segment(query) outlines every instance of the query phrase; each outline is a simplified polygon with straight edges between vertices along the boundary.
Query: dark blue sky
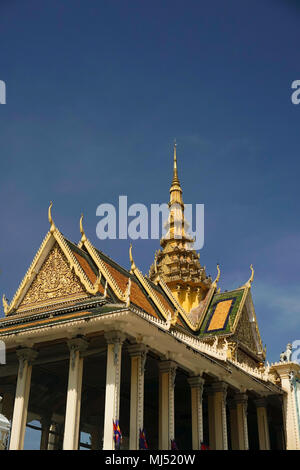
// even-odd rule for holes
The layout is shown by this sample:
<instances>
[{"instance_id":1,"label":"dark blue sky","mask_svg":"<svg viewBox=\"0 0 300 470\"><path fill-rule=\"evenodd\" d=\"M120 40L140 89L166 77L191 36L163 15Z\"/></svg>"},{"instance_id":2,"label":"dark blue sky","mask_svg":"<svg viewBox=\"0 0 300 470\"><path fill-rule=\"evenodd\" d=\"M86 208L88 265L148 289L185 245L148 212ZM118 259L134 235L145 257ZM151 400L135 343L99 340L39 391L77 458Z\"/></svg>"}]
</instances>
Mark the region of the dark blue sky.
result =
<instances>
[{"instance_id":1,"label":"dark blue sky","mask_svg":"<svg viewBox=\"0 0 300 470\"><path fill-rule=\"evenodd\" d=\"M140 202L145 204L167 202L171 180L173 139L177 138L179 172L185 203L205 203L205 244L201 252L201 261L213 277L216 272L216 263L221 262L221 289L231 289L244 283L250 275L249 265L253 263L255 270L253 296L263 341L267 343L269 361L277 360L288 341L300 338L299 324L300 296L300 224L299 213L300 107L291 103L291 82L300 78L299 42L300 36L300 9L298 1L274 0L146 1L61 1L56 0L2 1L0 7L0 78L7 84L7 104L0 106L1 177L0 194L1 214L0 287L10 300L48 229L47 211L50 199L54 201L53 214L56 224L69 239L77 242L79 238L79 216L84 211L86 234L96 246L125 266L129 266L128 241L101 241L96 238L96 207L103 202L116 203L120 194L128 195L129 204ZM135 262L146 273L159 246L157 241L138 241L134 243Z\"/></svg>"}]
</instances>

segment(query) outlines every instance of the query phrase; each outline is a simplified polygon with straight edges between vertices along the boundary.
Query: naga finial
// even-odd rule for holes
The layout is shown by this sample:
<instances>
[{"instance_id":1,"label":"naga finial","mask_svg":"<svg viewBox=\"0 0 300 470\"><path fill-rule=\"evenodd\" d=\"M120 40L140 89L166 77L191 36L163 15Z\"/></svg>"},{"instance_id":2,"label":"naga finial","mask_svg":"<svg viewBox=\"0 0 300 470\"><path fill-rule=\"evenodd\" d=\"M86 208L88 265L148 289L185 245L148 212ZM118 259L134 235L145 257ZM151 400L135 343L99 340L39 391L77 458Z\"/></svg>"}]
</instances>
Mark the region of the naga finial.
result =
<instances>
[{"instance_id":1,"label":"naga finial","mask_svg":"<svg viewBox=\"0 0 300 470\"><path fill-rule=\"evenodd\" d=\"M213 282L212 284L213 286L214 284L215 288L220 278L220 271L219 262L217 265L217 276Z\"/></svg>"},{"instance_id":2,"label":"naga finial","mask_svg":"<svg viewBox=\"0 0 300 470\"><path fill-rule=\"evenodd\" d=\"M81 239L81 243L84 244L87 240L87 238L84 231L82 222L83 220L83 214L81 214L80 221L80 232L82 236Z\"/></svg>"},{"instance_id":3,"label":"naga finial","mask_svg":"<svg viewBox=\"0 0 300 470\"><path fill-rule=\"evenodd\" d=\"M48 218L50 226L50 231L52 234L55 230L55 225L52 217L51 210L53 205L52 201L50 201L50 205L48 211Z\"/></svg>"},{"instance_id":4,"label":"naga finial","mask_svg":"<svg viewBox=\"0 0 300 470\"><path fill-rule=\"evenodd\" d=\"M6 298L5 294L3 294L2 301L3 305L4 313L7 314L9 309L8 299Z\"/></svg>"},{"instance_id":5,"label":"naga finial","mask_svg":"<svg viewBox=\"0 0 300 470\"><path fill-rule=\"evenodd\" d=\"M254 278L254 269L252 263L250 266L251 271L251 275L249 279L245 285L245 286L250 288Z\"/></svg>"},{"instance_id":6,"label":"naga finial","mask_svg":"<svg viewBox=\"0 0 300 470\"><path fill-rule=\"evenodd\" d=\"M132 271L133 273L136 268L136 266L133 259L132 252L132 245L130 242L129 255L129 256L131 264L131 273Z\"/></svg>"}]
</instances>

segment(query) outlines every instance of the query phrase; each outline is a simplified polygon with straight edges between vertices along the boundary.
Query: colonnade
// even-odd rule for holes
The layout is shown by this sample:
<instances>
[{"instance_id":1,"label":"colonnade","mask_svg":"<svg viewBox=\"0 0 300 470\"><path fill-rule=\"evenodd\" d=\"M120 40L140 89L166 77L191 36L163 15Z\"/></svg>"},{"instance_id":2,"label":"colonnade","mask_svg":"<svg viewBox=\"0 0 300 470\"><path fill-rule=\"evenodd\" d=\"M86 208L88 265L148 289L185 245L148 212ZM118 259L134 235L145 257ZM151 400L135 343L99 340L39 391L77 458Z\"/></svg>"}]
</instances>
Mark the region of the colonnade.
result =
<instances>
[{"instance_id":1,"label":"colonnade","mask_svg":"<svg viewBox=\"0 0 300 470\"><path fill-rule=\"evenodd\" d=\"M227 429L230 424L230 447L235 450L249 450L247 415L247 405L248 397L246 393L236 393L233 398L227 401L228 384L221 380L206 384L202 375L188 377L191 397L191 414L192 446L193 450L199 450L204 439L203 430L203 392L205 387L208 399L209 448L219 450L225 450L229 448ZM82 382L84 361L83 352L87 349L88 343L83 337L69 340L69 369L63 443L63 449L70 450L78 449L80 433L80 415ZM113 430L113 421L119 420L120 405L122 348L126 336L122 333L114 331L105 334L107 346L105 400L103 439L103 449L107 450L114 449ZM170 450L171 440L175 439L175 404L174 391L176 372L180 365L174 361L161 359L158 365L159 376L158 447L162 450ZM10 449L23 450L26 426L32 367L38 353L34 349L24 348L17 351L19 364L10 442ZM144 413L144 374L148 348L140 343L127 346L131 362L129 448L136 451L139 447L139 430L143 429ZM257 424L260 449L270 449L270 442L266 401L261 398L255 401L257 412ZM55 449L57 445L55 424L48 417L42 420L41 449ZM227 407L228 406L230 423L227 423Z\"/></svg>"}]
</instances>

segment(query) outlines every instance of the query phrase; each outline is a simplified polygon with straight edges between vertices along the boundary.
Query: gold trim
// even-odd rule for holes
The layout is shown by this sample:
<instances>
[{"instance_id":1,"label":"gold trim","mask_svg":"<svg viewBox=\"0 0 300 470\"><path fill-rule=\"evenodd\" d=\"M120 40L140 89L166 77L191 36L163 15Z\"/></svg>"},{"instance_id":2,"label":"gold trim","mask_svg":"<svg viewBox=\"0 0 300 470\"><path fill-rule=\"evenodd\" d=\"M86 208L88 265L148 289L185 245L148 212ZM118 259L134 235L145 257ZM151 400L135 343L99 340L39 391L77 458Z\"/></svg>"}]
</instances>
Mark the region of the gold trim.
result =
<instances>
[{"instance_id":1,"label":"gold trim","mask_svg":"<svg viewBox=\"0 0 300 470\"><path fill-rule=\"evenodd\" d=\"M63 236L54 224L51 213L52 203L51 201L48 211L48 220L51 225L50 230L46 235L31 264L17 290L9 306L8 303L5 308L5 315L8 315L16 311L34 279L38 273L42 264L42 262L38 269L37 266L43 255L45 260L47 256L50 252L56 241L66 257L71 269L73 269L75 273L86 290L90 294L95 295L99 290L101 279L101 275L100 272L94 284L89 279L77 260L72 251L65 241Z\"/></svg>"},{"instance_id":2,"label":"gold trim","mask_svg":"<svg viewBox=\"0 0 300 470\"><path fill-rule=\"evenodd\" d=\"M129 255L130 255L131 266L131 270L134 275L135 275L146 291L151 299L159 310L163 316L167 321L173 313L169 310L166 310L166 309L160 300L156 295L155 292L150 285L139 269L136 266L133 260L132 253L132 245L130 245Z\"/></svg>"},{"instance_id":3,"label":"gold trim","mask_svg":"<svg viewBox=\"0 0 300 470\"><path fill-rule=\"evenodd\" d=\"M115 294L121 301L126 302L126 292L123 292L120 288L115 280L109 271L93 246L89 240L87 239L84 243L84 245L88 251L88 252L95 263L100 272L105 278L107 280L110 287L113 291Z\"/></svg>"}]
</instances>

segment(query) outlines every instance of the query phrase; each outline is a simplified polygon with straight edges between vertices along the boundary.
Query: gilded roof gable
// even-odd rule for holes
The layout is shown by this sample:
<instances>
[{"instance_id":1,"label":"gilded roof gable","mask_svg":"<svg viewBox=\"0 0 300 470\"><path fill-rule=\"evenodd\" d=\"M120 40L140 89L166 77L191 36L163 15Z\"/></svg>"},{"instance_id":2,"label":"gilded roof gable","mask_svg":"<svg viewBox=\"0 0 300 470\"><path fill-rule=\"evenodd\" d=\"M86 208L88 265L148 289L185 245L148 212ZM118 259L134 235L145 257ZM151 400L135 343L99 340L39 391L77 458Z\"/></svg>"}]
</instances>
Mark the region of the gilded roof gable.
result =
<instances>
[{"instance_id":1,"label":"gilded roof gable","mask_svg":"<svg viewBox=\"0 0 300 470\"><path fill-rule=\"evenodd\" d=\"M87 295L86 291L76 275L69 265L67 259L59 246L56 242L43 263L38 273L24 297L18 308L19 312L29 308L39 303L52 303L65 299L86 297Z\"/></svg>"}]
</instances>

